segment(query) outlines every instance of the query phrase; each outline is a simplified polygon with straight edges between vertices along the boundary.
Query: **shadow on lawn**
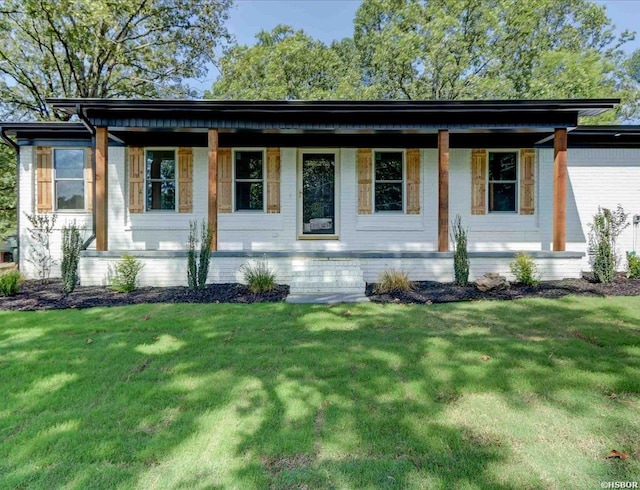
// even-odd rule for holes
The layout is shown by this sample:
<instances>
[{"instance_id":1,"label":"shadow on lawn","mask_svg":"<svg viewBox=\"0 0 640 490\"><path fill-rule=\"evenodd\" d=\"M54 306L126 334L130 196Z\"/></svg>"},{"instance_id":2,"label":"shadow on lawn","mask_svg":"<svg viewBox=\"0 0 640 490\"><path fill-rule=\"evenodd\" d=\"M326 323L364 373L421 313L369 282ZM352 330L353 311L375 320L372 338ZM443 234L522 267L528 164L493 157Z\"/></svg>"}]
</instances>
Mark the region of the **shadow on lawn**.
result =
<instances>
[{"instance_id":1,"label":"shadow on lawn","mask_svg":"<svg viewBox=\"0 0 640 490\"><path fill-rule=\"evenodd\" d=\"M162 306L78 311L64 317L66 324L22 328L21 316L6 316L0 336L2 367L12 366L22 383L0 410L0 487L67 485L72 487L223 488L344 488L402 488L427 484L450 488L471 485L481 488L513 488L519 485L502 482L490 468L507 462L512 455L508 442L490 432L436 420L468 393L497 393L513 410L531 410L527 393L564 412L587 415L593 410L580 398L565 398L567 389L601 393L640 393L639 362L624 350L640 342L639 320L613 304L596 310L581 310L581 303L570 298L560 301L447 305L436 308L368 305L330 308L277 304L248 307L236 306ZM549 487L543 476L529 475L523 482L532 487ZM617 420L599 420L601 433L612 433ZM173 325L162 322L168 307L178 314ZM613 475L619 480L638 466L626 466ZM596 381L574 372L596 373ZM630 433L629 440L640 439L639 433ZM131 324L132 312L140 319Z\"/></svg>"}]
</instances>

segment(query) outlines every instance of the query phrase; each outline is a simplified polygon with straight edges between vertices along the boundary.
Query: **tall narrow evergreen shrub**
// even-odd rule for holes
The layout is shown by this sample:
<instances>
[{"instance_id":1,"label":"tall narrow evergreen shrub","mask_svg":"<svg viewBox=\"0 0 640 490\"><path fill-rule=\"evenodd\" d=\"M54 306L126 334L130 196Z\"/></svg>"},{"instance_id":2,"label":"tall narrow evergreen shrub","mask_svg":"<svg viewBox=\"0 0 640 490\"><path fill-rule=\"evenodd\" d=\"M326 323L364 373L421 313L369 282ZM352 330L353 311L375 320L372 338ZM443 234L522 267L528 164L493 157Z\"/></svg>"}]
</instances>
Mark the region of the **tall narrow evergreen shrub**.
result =
<instances>
[{"instance_id":1,"label":"tall narrow evergreen shrub","mask_svg":"<svg viewBox=\"0 0 640 490\"><path fill-rule=\"evenodd\" d=\"M461 286L465 286L468 284L469 270L469 262L467 246L468 246L468 230L462 227L461 215L457 214L451 224L451 236L454 247L454 272L456 285Z\"/></svg>"},{"instance_id":2,"label":"tall narrow evergreen shrub","mask_svg":"<svg viewBox=\"0 0 640 490\"><path fill-rule=\"evenodd\" d=\"M82 246L82 235L79 227L74 222L67 226L63 226L62 231L62 251L61 272L63 284L63 292L67 294L71 293L75 288L78 283L78 271L79 259Z\"/></svg>"}]
</instances>

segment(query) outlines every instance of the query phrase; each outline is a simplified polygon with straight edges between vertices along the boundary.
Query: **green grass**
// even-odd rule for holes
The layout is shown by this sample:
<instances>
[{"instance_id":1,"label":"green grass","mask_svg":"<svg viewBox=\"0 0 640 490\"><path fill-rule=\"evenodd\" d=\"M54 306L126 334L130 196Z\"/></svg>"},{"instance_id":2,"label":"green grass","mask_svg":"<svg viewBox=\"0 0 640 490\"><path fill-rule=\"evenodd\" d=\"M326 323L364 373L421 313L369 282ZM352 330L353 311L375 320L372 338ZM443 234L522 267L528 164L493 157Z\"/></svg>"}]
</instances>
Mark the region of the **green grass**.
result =
<instances>
[{"instance_id":1,"label":"green grass","mask_svg":"<svg viewBox=\"0 0 640 490\"><path fill-rule=\"evenodd\" d=\"M640 472L640 298L581 299L570 297L559 300L530 300L423 306L365 304L333 307L279 304L229 305L145 305L119 308L0 314L0 488L505 488L600 488L600 481L639 481ZM631 454L629 460L606 460L605 455L614 448Z\"/></svg>"}]
</instances>

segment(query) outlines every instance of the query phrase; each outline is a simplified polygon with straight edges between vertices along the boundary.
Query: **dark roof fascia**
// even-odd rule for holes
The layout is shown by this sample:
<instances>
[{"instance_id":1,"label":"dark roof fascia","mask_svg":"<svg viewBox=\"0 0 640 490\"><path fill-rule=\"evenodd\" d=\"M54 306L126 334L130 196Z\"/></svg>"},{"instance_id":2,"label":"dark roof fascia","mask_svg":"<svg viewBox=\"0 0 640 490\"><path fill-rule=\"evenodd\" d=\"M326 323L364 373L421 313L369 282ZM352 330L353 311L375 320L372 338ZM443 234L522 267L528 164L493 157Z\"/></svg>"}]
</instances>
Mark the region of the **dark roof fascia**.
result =
<instances>
[{"instance_id":1,"label":"dark roof fascia","mask_svg":"<svg viewBox=\"0 0 640 490\"><path fill-rule=\"evenodd\" d=\"M343 101L270 101L188 100L112 99L78 99L50 98L46 101L57 109L70 114L77 114L79 106L86 111L96 112L116 110L122 111L195 112L274 112L278 113L287 112L317 113L322 112L336 113L401 112L427 113L458 112L492 112L515 111L520 112L543 111L563 111L576 112L580 116L597 115L616 106L621 100L612 98L602 99L491 100L462 100L442 101L438 100L418 101Z\"/></svg>"},{"instance_id":2,"label":"dark roof fascia","mask_svg":"<svg viewBox=\"0 0 640 490\"><path fill-rule=\"evenodd\" d=\"M4 133L13 137L19 146L91 146L91 134L82 123L64 122L7 122L0 124Z\"/></svg>"}]
</instances>

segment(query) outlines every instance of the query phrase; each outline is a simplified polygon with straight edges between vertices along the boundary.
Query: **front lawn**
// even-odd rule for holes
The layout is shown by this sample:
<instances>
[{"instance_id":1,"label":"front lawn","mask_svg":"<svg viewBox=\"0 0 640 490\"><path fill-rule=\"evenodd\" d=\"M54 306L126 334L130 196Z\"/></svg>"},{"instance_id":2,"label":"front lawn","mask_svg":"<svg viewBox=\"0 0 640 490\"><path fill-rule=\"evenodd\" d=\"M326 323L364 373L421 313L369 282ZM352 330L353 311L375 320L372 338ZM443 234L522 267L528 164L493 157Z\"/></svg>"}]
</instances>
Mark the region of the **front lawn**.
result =
<instances>
[{"instance_id":1,"label":"front lawn","mask_svg":"<svg viewBox=\"0 0 640 490\"><path fill-rule=\"evenodd\" d=\"M567 297L560 300L495 301L426 306L362 304L331 307L287 304L220 305L149 305L81 310L0 313L0 488L8 488L502 488L600 488L600 481L640 481L640 297L592 298ZM629 460L604 459L612 448L628 453Z\"/></svg>"}]
</instances>

